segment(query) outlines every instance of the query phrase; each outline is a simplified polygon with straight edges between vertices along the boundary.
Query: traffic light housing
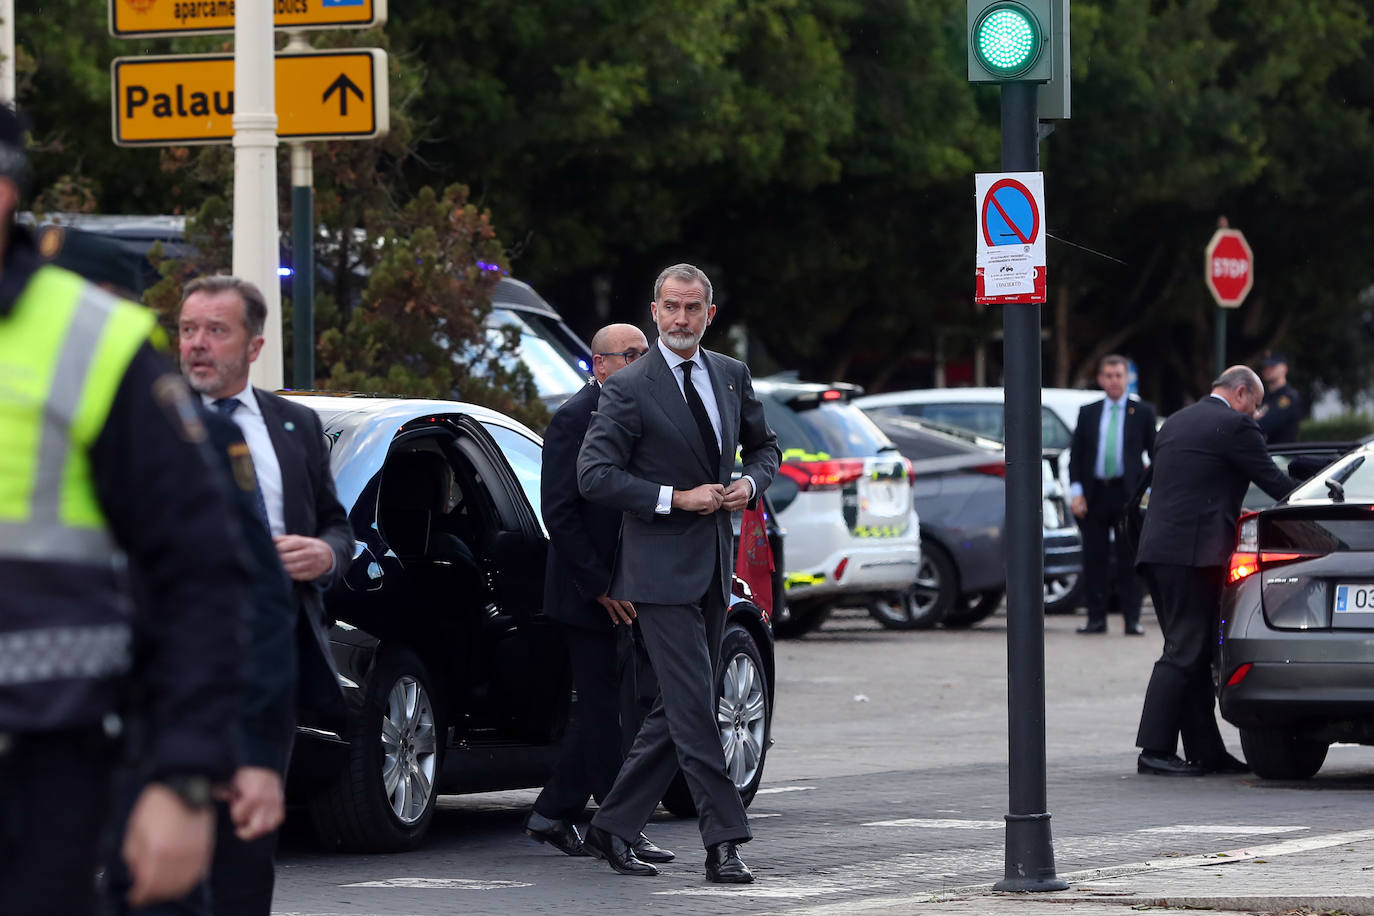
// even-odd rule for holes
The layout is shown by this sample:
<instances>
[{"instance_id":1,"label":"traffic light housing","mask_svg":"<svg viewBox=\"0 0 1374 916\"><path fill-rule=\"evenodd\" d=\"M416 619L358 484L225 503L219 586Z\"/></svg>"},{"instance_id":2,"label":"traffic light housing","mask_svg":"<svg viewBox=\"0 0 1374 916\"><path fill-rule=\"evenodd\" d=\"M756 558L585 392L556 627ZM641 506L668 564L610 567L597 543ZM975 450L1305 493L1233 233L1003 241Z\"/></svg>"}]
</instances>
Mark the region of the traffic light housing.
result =
<instances>
[{"instance_id":1,"label":"traffic light housing","mask_svg":"<svg viewBox=\"0 0 1374 916\"><path fill-rule=\"evenodd\" d=\"M1055 77L1054 54L1051 46L1055 33L1052 9L1059 0L967 0L968 48L968 79L973 83L1048 82Z\"/></svg>"}]
</instances>

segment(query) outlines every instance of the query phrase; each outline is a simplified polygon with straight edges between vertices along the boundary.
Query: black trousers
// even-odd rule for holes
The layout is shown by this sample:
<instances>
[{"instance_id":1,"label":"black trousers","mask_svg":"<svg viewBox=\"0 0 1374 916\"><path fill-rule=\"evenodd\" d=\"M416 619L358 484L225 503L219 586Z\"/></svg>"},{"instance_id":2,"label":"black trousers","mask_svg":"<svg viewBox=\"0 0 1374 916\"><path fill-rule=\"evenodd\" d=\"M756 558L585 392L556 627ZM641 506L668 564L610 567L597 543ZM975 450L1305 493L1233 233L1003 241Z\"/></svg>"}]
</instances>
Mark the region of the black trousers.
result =
<instances>
[{"instance_id":1,"label":"black trousers","mask_svg":"<svg viewBox=\"0 0 1374 916\"><path fill-rule=\"evenodd\" d=\"M1126 628L1139 623L1141 596L1134 569L1134 559L1124 538L1112 538L1112 532L1122 517L1130 496L1121 477L1109 481L1095 480L1086 482L1084 494L1087 504L1087 513L1080 523L1083 540L1085 600L1089 625L1105 624L1111 595L1115 593Z\"/></svg>"},{"instance_id":2,"label":"black trousers","mask_svg":"<svg viewBox=\"0 0 1374 916\"><path fill-rule=\"evenodd\" d=\"M1213 761L1226 752L1214 713L1215 702L1211 670L1211 652L1217 633L1217 620L1224 573L1222 566L1196 567L1165 564L1143 564L1165 641L1163 652L1154 666L1145 697L1136 743L1140 748L1168 755L1176 752L1178 738L1182 736L1185 758L1194 761Z\"/></svg>"},{"instance_id":3,"label":"black trousers","mask_svg":"<svg viewBox=\"0 0 1374 916\"><path fill-rule=\"evenodd\" d=\"M244 842L237 837L225 803L216 803L215 845L210 877L182 898L139 909L131 909L125 901L131 878L119 854L118 846L108 849L105 858L105 912L111 916L269 916L275 877L273 861L278 837L277 831L250 842ZM115 808L117 831L112 831L111 839L122 834L133 805L146 782L141 776L126 770L116 779Z\"/></svg>"},{"instance_id":4,"label":"black trousers","mask_svg":"<svg viewBox=\"0 0 1374 916\"><path fill-rule=\"evenodd\" d=\"M638 836L680 767L700 816L699 828L705 847L728 841L743 842L753 838L739 793L727 773L716 720L715 668L723 632L725 612L717 577L706 594L697 604L661 605L636 602L638 621L661 692L644 722L608 796L592 820L592 824L629 842Z\"/></svg>"},{"instance_id":5,"label":"black trousers","mask_svg":"<svg viewBox=\"0 0 1374 916\"><path fill-rule=\"evenodd\" d=\"M7 916L91 916L99 911L96 877L102 829L108 810L110 779L116 756L109 742L94 731L30 735L0 735L0 914Z\"/></svg>"},{"instance_id":6,"label":"black trousers","mask_svg":"<svg viewBox=\"0 0 1374 916\"><path fill-rule=\"evenodd\" d=\"M626 660L624 642L633 638L627 626L596 630L562 624L577 700L553 774L533 805L535 811L546 818L573 821L582 814L590 796L599 803L605 800L622 762L620 711L621 703L621 668L624 661L633 664L633 648Z\"/></svg>"}]
</instances>

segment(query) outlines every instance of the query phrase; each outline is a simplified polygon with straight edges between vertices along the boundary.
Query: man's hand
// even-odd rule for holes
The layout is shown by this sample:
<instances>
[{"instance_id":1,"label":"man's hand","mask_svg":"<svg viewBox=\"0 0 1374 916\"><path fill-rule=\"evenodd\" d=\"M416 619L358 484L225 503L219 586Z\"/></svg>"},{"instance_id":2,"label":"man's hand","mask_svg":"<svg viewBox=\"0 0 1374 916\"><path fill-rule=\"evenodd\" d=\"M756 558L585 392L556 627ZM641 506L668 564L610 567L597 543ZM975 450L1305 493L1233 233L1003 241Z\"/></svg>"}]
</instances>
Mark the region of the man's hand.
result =
<instances>
[{"instance_id":1,"label":"man's hand","mask_svg":"<svg viewBox=\"0 0 1374 916\"><path fill-rule=\"evenodd\" d=\"M594 599L605 608L613 623L617 625L622 624L630 625L637 615L632 602L611 598L606 595L602 595Z\"/></svg>"},{"instance_id":2,"label":"man's hand","mask_svg":"<svg viewBox=\"0 0 1374 916\"><path fill-rule=\"evenodd\" d=\"M744 509L752 495L751 483L742 476L732 482L723 492L722 508L732 511Z\"/></svg>"},{"instance_id":3,"label":"man's hand","mask_svg":"<svg viewBox=\"0 0 1374 916\"><path fill-rule=\"evenodd\" d=\"M137 908L182 897L204 878L210 866L214 839L214 813L212 808L192 809L167 787L154 782L147 785L140 794L129 817L122 847L122 856L129 870L132 882L127 898L129 905Z\"/></svg>"},{"instance_id":4,"label":"man's hand","mask_svg":"<svg viewBox=\"0 0 1374 916\"><path fill-rule=\"evenodd\" d=\"M252 766L241 766L235 772L225 800L229 803L229 813L239 839L247 842L263 836L278 828L284 820L284 791L281 777L276 771L269 768Z\"/></svg>"},{"instance_id":5,"label":"man's hand","mask_svg":"<svg viewBox=\"0 0 1374 916\"><path fill-rule=\"evenodd\" d=\"M329 572L334 562L333 554L328 544L322 539L299 535L279 535L273 539L283 566L290 577L295 581L310 582Z\"/></svg>"},{"instance_id":6,"label":"man's hand","mask_svg":"<svg viewBox=\"0 0 1374 916\"><path fill-rule=\"evenodd\" d=\"M674 490L672 496L672 507L705 515L711 514L721 507L726 489L721 484L702 484L690 490Z\"/></svg>"},{"instance_id":7,"label":"man's hand","mask_svg":"<svg viewBox=\"0 0 1374 916\"><path fill-rule=\"evenodd\" d=\"M1075 517L1082 518L1086 515L1087 509L1086 501L1084 495L1072 496L1071 503L1071 511Z\"/></svg>"}]
</instances>

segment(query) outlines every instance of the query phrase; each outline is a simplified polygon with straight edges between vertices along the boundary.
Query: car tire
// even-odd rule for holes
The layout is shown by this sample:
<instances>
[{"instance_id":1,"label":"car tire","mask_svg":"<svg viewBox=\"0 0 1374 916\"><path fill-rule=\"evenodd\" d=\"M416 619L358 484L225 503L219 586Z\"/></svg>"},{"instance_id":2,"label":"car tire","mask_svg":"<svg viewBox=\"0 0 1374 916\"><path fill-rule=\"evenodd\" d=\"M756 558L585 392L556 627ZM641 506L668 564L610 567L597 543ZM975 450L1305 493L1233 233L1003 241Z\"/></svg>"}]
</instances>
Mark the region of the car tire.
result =
<instances>
[{"instance_id":1,"label":"car tire","mask_svg":"<svg viewBox=\"0 0 1374 916\"><path fill-rule=\"evenodd\" d=\"M1065 574L1046 576L1044 584L1044 614L1073 614L1080 604L1083 585L1081 574L1067 573Z\"/></svg>"},{"instance_id":2,"label":"car tire","mask_svg":"<svg viewBox=\"0 0 1374 916\"><path fill-rule=\"evenodd\" d=\"M760 785L770 741L771 697L760 652L752 635L743 626L731 625L726 629L722 642L720 668L717 677L717 721L725 754L727 772L734 783L746 808L750 805ZM678 817L696 817L697 811L684 776L679 771L662 799L665 808Z\"/></svg>"},{"instance_id":3,"label":"car tire","mask_svg":"<svg viewBox=\"0 0 1374 916\"><path fill-rule=\"evenodd\" d=\"M789 601L784 613L773 618L772 622L774 637L779 638L798 638L820 628L830 616L833 606L824 601L796 602Z\"/></svg>"},{"instance_id":4,"label":"car tire","mask_svg":"<svg viewBox=\"0 0 1374 916\"><path fill-rule=\"evenodd\" d=\"M1279 728L1239 728L1240 740L1246 761L1255 774L1263 778L1278 780L1308 780L1319 771L1327 755L1329 744L1300 730Z\"/></svg>"},{"instance_id":5,"label":"car tire","mask_svg":"<svg viewBox=\"0 0 1374 916\"><path fill-rule=\"evenodd\" d=\"M876 598L868 603L869 614L885 628L897 630L920 630L933 628L942 622L953 607L958 591L957 573L952 562L940 547L928 543L923 547L921 561L915 583L902 592Z\"/></svg>"},{"instance_id":6,"label":"car tire","mask_svg":"<svg viewBox=\"0 0 1374 916\"><path fill-rule=\"evenodd\" d=\"M1002 588L974 594L958 596L951 611L947 614L943 622L945 627L954 629L970 627L992 615L1000 605L1005 593Z\"/></svg>"},{"instance_id":7,"label":"car tire","mask_svg":"<svg viewBox=\"0 0 1374 916\"><path fill-rule=\"evenodd\" d=\"M326 787L310 796L309 809L317 836L326 847L371 852L396 852L414 849L422 842L432 823L443 753L444 721L428 670L420 658L408 649L398 648L383 652L369 680L364 707L350 714L348 762Z\"/></svg>"}]
</instances>

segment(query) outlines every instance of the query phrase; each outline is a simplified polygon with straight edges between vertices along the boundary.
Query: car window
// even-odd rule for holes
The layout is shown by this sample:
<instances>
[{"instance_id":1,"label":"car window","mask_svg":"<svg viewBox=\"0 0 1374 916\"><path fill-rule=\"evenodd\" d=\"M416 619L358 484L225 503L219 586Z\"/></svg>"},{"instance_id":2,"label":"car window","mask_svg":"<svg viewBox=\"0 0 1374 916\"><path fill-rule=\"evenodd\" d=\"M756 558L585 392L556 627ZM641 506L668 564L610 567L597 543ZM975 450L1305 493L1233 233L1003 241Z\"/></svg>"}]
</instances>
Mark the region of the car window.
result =
<instances>
[{"instance_id":1,"label":"car window","mask_svg":"<svg viewBox=\"0 0 1374 916\"><path fill-rule=\"evenodd\" d=\"M543 524L540 491L540 480L542 468L542 449L538 443L515 431L503 426L484 422L483 427L489 432L500 448L514 472L542 528Z\"/></svg>"},{"instance_id":2,"label":"car window","mask_svg":"<svg viewBox=\"0 0 1374 916\"><path fill-rule=\"evenodd\" d=\"M972 404L947 403L919 405L921 409L919 414L942 424L959 427L1000 440L1003 436L1003 408L1001 404Z\"/></svg>"},{"instance_id":3,"label":"car window","mask_svg":"<svg viewBox=\"0 0 1374 916\"><path fill-rule=\"evenodd\" d=\"M764 408L766 421L777 436L779 448L784 452L798 450L808 453L822 451L824 446L822 441L807 425L802 423L797 414L772 395L759 393L758 396Z\"/></svg>"},{"instance_id":4,"label":"car window","mask_svg":"<svg viewBox=\"0 0 1374 916\"><path fill-rule=\"evenodd\" d=\"M590 373L589 369L580 372L581 359L563 346L547 329L536 327L533 316L523 315L510 309L494 307L487 319L487 335L493 346L500 343L504 329L513 328L519 330L518 360L528 367L540 396L568 395L581 389ZM515 361L510 359L508 368L514 368Z\"/></svg>"},{"instance_id":5,"label":"car window","mask_svg":"<svg viewBox=\"0 0 1374 916\"><path fill-rule=\"evenodd\" d=\"M1042 406L1042 448L1067 449L1071 447L1072 435L1068 428L1051 409Z\"/></svg>"},{"instance_id":6,"label":"car window","mask_svg":"<svg viewBox=\"0 0 1374 916\"><path fill-rule=\"evenodd\" d=\"M849 402L831 402L801 410L794 410L772 396L761 396L769 424L778 436L779 446L783 451L800 450L809 453L822 453L831 458L866 457L893 450L891 441L862 410Z\"/></svg>"}]
</instances>

